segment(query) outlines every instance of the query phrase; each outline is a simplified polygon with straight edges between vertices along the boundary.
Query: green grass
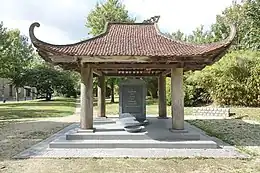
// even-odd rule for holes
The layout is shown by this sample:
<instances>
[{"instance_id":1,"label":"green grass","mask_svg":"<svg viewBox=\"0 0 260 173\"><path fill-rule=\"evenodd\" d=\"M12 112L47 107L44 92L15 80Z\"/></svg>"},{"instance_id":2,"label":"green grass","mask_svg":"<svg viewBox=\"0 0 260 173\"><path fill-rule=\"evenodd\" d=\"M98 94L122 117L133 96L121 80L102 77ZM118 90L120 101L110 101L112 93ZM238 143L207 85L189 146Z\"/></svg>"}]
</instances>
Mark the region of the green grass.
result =
<instances>
[{"instance_id":1,"label":"green grass","mask_svg":"<svg viewBox=\"0 0 260 173\"><path fill-rule=\"evenodd\" d=\"M53 98L55 99L51 101L39 100L27 101L0 103L0 120L12 119L31 118L35 118L54 117L60 117L70 115L74 113L75 109L76 103L75 99L71 98Z\"/></svg>"},{"instance_id":2,"label":"green grass","mask_svg":"<svg viewBox=\"0 0 260 173\"><path fill-rule=\"evenodd\" d=\"M106 116L113 115L119 114L119 101L117 96L115 99L115 103L110 103L110 99L107 99L106 102ZM158 115L158 100L156 99L147 99L146 102L146 114L149 115ZM192 108L190 107L185 107L184 111L185 113L185 115L191 115L192 111ZM171 115L171 106L167 106L167 115ZM94 108L97 112L97 101L95 97L94 102Z\"/></svg>"},{"instance_id":3,"label":"green grass","mask_svg":"<svg viewBox=\"0 0 260 173\"><path fill-rule=\"evenodd\" d=\"M238 117L239 117L243 119L255 120L260 122L260 108L244 107L232 107L231 109L231 113L235 113L237 118Z\"/></svg>"},{"instance_id":4,"label":"green grass","mask_svg":"<svg viewBox=\"0 0 260 173\"><path fill-rule=\"evenodd\" d=\"M211 136L214 136L230 144L235 146L251 155L258 156L260 156L260 124L247 122L243 120L239 119L200 119L198 120L188 120L189 123L198 127L205 131L205 132Z\"/></svg>"}]
</instances>

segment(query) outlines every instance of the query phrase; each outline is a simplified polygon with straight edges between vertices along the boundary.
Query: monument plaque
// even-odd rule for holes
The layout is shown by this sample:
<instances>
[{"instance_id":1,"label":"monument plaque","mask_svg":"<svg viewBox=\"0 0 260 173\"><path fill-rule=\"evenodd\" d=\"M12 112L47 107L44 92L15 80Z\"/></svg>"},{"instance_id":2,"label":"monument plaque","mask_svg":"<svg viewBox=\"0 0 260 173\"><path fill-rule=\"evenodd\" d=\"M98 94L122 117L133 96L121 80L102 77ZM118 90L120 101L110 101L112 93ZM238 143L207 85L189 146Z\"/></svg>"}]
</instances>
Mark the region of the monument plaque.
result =
<instances>
[{"instance_id":1,"label":"monument plaque","mask_svg":"<svg viewBox=\"0 0 260 173\"><path fill-rule=\"evenodd\" d=\"M139 121L144 121L146 118L146 99L145 101L146 95L146 88L145 83L143 80L137 79L129 79L120 83L119 87L120 87L119 103L119 107L120 117L124 117L124 114L128 115L133 116Z\"/></svg>"}]
</instances>

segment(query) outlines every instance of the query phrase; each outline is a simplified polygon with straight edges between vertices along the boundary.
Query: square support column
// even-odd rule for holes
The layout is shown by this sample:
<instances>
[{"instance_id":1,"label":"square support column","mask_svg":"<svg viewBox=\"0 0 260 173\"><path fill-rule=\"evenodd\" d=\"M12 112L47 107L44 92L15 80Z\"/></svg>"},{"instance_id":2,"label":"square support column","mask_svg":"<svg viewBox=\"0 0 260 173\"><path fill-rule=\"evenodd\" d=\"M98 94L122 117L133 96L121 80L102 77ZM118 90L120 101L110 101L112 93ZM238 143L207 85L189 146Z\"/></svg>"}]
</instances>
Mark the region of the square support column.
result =
<instances>
[{"instance_id":1,"label":"square support column","mask_svg":"<svg viewBox=\"0 0 260 173\"><path fill-rule=\"evenodd\" d=\"M184 128L184 102L183 83L183 68L172 68L171 73L171 93L172 105L171 109L172 119L172 126L173 130L183 130Z\"/></svg>"},{"instance_id":2,"label":"square support column","mask_svg":"<svg viewBox=\"0 0 260 173\"><path fill-rule=\"evenodd\" d=\"M158 79L158 87L159 103L159 117L157 118L167 118L167 112L166 97L166 76L162 75L160 75Z\"/></svg>"},{"instance_id":3,"label":"square support column","mask_svg":"<svg viewBox=\"0 0 260 173\"><path fill-rule=\"evenodd\" d=\"M105 117L105 110L106 112L105 107L105 79L104 75L100 76L98 78L98 116L101 117Z\"/></svg>"},{"instance_id":4,"label":"square support column","mask_svg":"<svg viewBox=\"0 0 260 173\"><path fill-rule=\"evenodd\" d=\"M80 128L83 129L93 129L93 71L91 67L87 66L88 67L81 67L81 103L80 122Z\"/></svg>"}]
</instances>

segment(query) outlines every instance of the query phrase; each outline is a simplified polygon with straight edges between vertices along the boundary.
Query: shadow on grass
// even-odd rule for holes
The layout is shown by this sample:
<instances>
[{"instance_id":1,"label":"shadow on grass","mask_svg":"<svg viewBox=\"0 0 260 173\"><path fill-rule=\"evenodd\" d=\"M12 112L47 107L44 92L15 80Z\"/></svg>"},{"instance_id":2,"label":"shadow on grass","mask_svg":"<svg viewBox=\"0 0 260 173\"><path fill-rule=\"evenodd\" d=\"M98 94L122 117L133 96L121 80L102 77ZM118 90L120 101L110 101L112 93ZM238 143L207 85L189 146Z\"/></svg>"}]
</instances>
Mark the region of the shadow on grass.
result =
<instances>
[{"instance_id":1,"label":"shadow on grass","mask_svg":"<svg viewBox=\"0 0 260 173\"><path fill-rule=\"evenodd\" d=\"M0 122L1 132L5 132L4 133L0 133L0 141L1 145L0 150L0 161L7 160L12 160L12 157L18 154L24 150L47 138L53 134L59 131L67 126L71 124L71 123L64 122L44 121L38 121L40 120L35 121L33 120L29 121L25 120L27 121L8 121Z\"/></svg>"},{"instance_id":2,"label":"shadow on grass","mask_svg":"<svg viewBox=\"0 0 260 173\"><path fill-rule=\"evenodd\" d=\"M0 104L0 108L3 107L16 107L20 106L18 107L27 106L25 107L30 106L62 106L75 107L75 102L67 102L51 101L38 101L36 102L24 102L12 103Z\"/></svg>"},{"instance_id":3,"label":"shadow on grass","mask_svg":"<svg viewBox=\"0 0 260 173\"><path fill-rule=\"evenodd\" d=\"M28 101L14 102L8 102L1 104L0 103L0 108L3 107L15 107L20 106L18 107L29 106L62 106L75 107L76 100L73 98L56 98L54 99L49 101L43 100L32 100Z\"/></svg>"},{"instance_id":4,"label":"shadow on grass","mask_svg":"<svg viewBox=\"0 0 260 173\"><path fill-rule=\"evenodd\" d=\"M64 116L71 115L74 113L74 109L73 111L64 110L60 110L46 109L42 110L36 109L38 110L33 109L29 110L30 109L21 109L7 108L3 108L5 109L0 109L0 120L14 119L29 118L34 118L51 117L60 117Z\"/></svg>"},{"instance_id":5,"label":"shadow on grass","mask_svg":"<svg viewBox=\"0 0 260 173\"><path fill-rule=\"evenodd\" d=\"M208 135L217 137L218 138L232 145L239 146L260 146L260 124L254 124L246 122L240 119L204 119L202 120L188 120L189 123L198 127L205 131Z\"/></svg>"}]
</instances>

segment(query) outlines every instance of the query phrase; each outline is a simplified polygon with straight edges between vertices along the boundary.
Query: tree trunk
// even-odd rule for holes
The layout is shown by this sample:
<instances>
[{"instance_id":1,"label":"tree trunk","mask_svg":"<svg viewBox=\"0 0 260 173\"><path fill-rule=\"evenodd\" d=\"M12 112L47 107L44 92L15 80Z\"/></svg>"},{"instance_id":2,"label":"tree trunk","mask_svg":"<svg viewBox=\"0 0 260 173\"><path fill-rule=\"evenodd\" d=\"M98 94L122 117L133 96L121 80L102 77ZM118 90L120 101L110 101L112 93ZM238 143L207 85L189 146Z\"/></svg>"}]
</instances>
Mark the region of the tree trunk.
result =
<instances>
[{"instance_id":1,"label":"tree trunk","mask_svg":"<svg viewBox=\"0 0 260 173\"><path fill-rule=\"evenodd\" d=\"M50 93L46 93L46 101L50 101L51 100L52 94Z\"/></svg>"},{"instance_id":2,"label":"tree trunk","mask_svg":"<svg viewBox=\"0 0 260 173\"><path fill-rule=\"evenodd\" d=\"M15 90L16 94L15 92L16 96L16 101L19 101L19 97L18 88L16 86Z\"/></svg>"},{"instance_id":3,"label":"tree trunk","mask_svg":"<svg viewBox=\"0 0 260 173\"><path fill-rule=\"evenodd\" d=\"M158 92L157 88L155 89L153 89L152 92L152 98L158 98Z\"/></svg>"},{"instance_id":4,"label":"tree trunk","mask_svg":"<svg viewBox=\"0 0 260 173\"><path fill-rule=\"evenodd\" d=\"M149 92L149 93L152 98L153 99L158 98L157 89L151 89Z\"/></svg>"},{"instance_id":5,"label":"tree trunk","mask_svg":"<svg viewBox=\"0 0 260 173\"><path fill-rule=\"evenodd\" d=\"M114 98L114 81L111 81L111 103L115 103Z\"/></svg>"}]
</instances>

